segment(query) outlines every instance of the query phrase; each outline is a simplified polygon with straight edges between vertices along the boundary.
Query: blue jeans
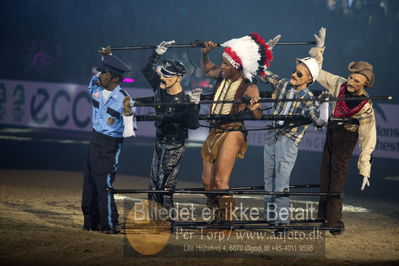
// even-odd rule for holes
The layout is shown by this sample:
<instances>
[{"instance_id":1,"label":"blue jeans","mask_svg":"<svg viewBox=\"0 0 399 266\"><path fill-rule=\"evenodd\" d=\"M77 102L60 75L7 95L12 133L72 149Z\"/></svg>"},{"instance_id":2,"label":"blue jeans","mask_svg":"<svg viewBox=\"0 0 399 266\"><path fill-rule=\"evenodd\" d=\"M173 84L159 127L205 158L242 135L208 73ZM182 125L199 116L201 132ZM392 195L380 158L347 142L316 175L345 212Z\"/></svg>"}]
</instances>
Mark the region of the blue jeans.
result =
<instances>
[{"instance_id":1,"label":"blue jeans","mask_svg":"<svg viewBox=\"0 0 399 266\"><path fill-rule=\"evenodd\" d=\"M289 187L290 175L295 163L298 151L298 147L293 140L285 136L276 135L275 130L270 130L267 135L266 144L264 150L264 179L265 185L264 187L266 191L277 192L289 191ZM286 224L290 222L289 197L282 197L274 195L265 195L265 211L264 218L272 223L281 224Z\"/></svg>"}]
</instances>

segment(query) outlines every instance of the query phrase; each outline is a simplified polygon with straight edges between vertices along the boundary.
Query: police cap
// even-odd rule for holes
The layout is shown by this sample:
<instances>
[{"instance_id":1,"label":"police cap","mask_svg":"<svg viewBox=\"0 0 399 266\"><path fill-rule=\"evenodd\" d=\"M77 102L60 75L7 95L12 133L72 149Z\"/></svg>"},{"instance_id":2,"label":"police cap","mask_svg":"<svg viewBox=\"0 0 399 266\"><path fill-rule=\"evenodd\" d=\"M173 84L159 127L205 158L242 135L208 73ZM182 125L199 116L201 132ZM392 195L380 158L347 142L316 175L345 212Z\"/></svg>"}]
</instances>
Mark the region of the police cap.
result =
<instances>
[{"instance_id":1,"label":"police cap","mask_svg":"<svg viewBox=\"0 0 399 266\"><path fill-rule=\"evenodd\" d=\"M98 71L103 72L109 72L117 74L122 75L126 72L130 72L131 68L119 58L113 55L107 55L109 56L105 56L103 60L101 65L97 68Z\"/></svg>"},{"instance_id":2,"label":"police cap","mask_svg":"<svg viewBox=\"0 0 399 266\"><path fill-rule=\"evenodd\" d=\"M166 77L170 77L175 76L177 75L182 76L187 73L184 64L177 60L173 60L167 59L169 60L164 60L163 63L161 70L162 75L163 75Z\"/></svg>"}]
</instances>

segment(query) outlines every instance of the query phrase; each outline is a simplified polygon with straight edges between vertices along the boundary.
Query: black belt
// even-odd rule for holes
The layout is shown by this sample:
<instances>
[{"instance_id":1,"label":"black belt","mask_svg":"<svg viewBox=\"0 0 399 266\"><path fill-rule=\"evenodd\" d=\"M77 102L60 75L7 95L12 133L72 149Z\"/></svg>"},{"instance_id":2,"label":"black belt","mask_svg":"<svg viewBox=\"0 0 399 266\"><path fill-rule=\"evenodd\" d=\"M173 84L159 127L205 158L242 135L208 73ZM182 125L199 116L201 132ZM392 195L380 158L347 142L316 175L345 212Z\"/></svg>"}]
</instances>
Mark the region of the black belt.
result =
<instances>
[{"instance_id":1,"label":"black belt","mask_svg":"<svg viewBox=\"0 0 399 266\"><path fill-rule=\"evenodd\" d=\"M124 138L120 137L114 137L106 135L102 133L100 133L96 131L93 129L92 131L93 135L96 139L100 139L108 141L124 142L123 141Z\"/></svg>"},{"instance_id":2,"label":"black belt","mask_svg":"<svg viewBox=\"0 0 399 266\"><path fill-rule=\"evenodd\" d=\"M359 120L351 117L337 117L331 116L329 119L329 123L341 123L355 125L359 125Z\"/></svg>"}]
</instances>

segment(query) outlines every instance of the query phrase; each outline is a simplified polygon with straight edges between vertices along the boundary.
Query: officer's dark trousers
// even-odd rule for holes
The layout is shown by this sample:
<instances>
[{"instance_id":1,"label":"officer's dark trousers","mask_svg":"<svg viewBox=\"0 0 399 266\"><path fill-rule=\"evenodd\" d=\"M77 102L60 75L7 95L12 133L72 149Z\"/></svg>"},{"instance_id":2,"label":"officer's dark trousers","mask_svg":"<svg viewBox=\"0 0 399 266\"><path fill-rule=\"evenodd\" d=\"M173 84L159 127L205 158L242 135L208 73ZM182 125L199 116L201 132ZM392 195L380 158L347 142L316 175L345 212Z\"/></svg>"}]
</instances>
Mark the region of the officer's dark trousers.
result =
<instances>
[{"instance_id":1,"label":"officer's dark trousers","mask_svg":"<svg viewBox=\"0 0 399 266\"><path fill-rule=\"evenodd\" d=\"M168 189L175 189L177 182L177 176L179 171L180 165L181 160L185 150L184 144L165 141L160 140L156 139L152 162L151 173L150 189L155 189L159 190ZM158 203L164 207L168 210L173 207L173 195L164 195L153 193L148 194L148 199Z\"/></svg>"},{"instance_id":2,"label":"officer's dark trousers","mask_svg":"<svg viewBox=\"0 0 399 266\"><path fill-rule=\"evenodd\" d=\"M93 130L87 156L83 185L82 208L84 216L84 228L90 230L109 230L118 224L118 214L114 199L113 194L109 193L109 188L111 188L114 181L117 168L119 155L121 150L122 142L123 138L115 138L98 133Z\"/></svg>"},{"instance_id":3,"label":"officer's dark trousers","mask_svg":"<svg viewBox=\"0 0 399 266\"><path fill-rule=\"evenodd\" d=\"M338 125L335 121L328 125L325 143L324 145L322 163L320 173L320 188L321 192L332 193L338 193L343 191L344 182L350 159L357 142L358 136L358 132L351 132L345 129L342 125ZM327 226L344 228L344 224L342 220L342 199L338 197L324 197L320 197L318 212L319 218L327 220Z\"/></svg>"}]
</instances>

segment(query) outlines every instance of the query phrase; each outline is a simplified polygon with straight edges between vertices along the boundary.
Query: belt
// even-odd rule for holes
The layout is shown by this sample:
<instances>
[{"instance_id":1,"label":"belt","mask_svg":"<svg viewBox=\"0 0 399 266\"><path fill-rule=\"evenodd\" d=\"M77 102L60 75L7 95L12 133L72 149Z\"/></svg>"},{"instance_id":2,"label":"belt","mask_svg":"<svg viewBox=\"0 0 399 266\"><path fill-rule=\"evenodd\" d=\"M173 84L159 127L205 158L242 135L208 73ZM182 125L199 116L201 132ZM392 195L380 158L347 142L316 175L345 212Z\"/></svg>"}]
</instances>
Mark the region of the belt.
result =
<instances>
[{"instance_id":1,"label":"belt","mask_svg":"<svg viewBox=\"0 0 399 266\"><path fill-rule=\"evenodd\" d=\"M96 131L95 132L94 128L92 132L95 139L100 139L108 141L121 142L123 142L123 138L114 137L106 135L102 133L100 133Z\"/></svg>"},{"instance_id":2,"label":"belt","mask_svg":"<svg viewBox=\"0 0 399 266\"><path fill-rule=\"evenodd\" d=\"M340 125L342 124L346 124L359 125L359 120L351 117L337 117L331 116L329 119L329 123L336 123Z\"/></svg>"}]
</instances>

